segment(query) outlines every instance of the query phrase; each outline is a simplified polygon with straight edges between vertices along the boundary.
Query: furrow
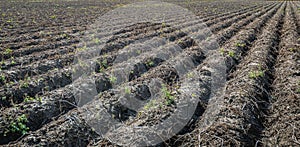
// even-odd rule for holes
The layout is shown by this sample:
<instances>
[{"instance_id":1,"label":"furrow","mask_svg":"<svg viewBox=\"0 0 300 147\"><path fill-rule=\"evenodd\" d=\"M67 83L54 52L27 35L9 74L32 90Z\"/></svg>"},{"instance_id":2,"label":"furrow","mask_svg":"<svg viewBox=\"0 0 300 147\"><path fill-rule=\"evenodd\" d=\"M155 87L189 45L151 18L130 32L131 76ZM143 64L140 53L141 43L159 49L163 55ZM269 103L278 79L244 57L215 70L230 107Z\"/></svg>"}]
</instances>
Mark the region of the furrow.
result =
<instances>
[{"instance_id":1,"label":"furrow","mask_svg":"<svg viewBox=\"0 0 300 147\"><path fill-rule=\"evenodd\" d=\"M68 73L69 74L64 74L56 73L56 71L54 71L54 74L49 73L51 74L48 75L54 75L54 77L53 76L49 76L50 78L43 79L42 77L34 79L32 84L27 82L27 79L23 81L20 81L20 83L14 84L12 85L15 85L14 88L13 87L11 88L16 90L14 90L6 92L4 90L9 88L4 88L6 89L2 90L3 95L6 95L7 99L14 98L15 102L19 103L21 101L17 100L19 99L23 100L26 95L33 97L37 94L38 90L34 90L32 89L37 89L36 87L40 87L40 88L38 88L39 90L48 91L45 86L47 85L42 84L42 85L41 88L39 83L38 85L38 81L40 81L40 78L42 83L47 83L48 82L52 83L54 81L48 81L51 79L61 79L61 81L64 81L68 82L71 80L69 79L65 79L68 77L64 76L58 76L56 77L55 75L69 75L71 70L72 69L66 69L64 73ZM48 89L51 90L61 87L65 86L65 84L67 83L63 82L62 85L51 85L55 87L53 87L49 86ZM20 75L20 74L15 74L14 78L8 78L6 79L10 79L19 78L16 76L20 76ZM23 74L21 74L22 75L25 77L28 72L23 72ZM219 26L222 26L224 24L219 24ZM6 105L8 104L4 102L3 104ZM27 91L27 93L24 93L24 91ZM32 87L29 85L33 85L33 87ZM193 26L194 27L197 29L197 27ZM215 26L214 26L212 27L217 27ZM136 38L138 38L137 36ZM30 80L32 80L31 78ZM58 77L60 78L57 78ZM35 85L37 86L34 86Z\"/></svg>"},{"instance_id":2,"label":"furrow","mask_svg":"<svg viewBox=\"0 0 300 147\"><path fill-rule=\"evenodd\" d=\"M61 68L70 63L71 63L73 56L73 54L70 55L68 55L58 58L60 59L55 59L51 63L47 58L44 64L39 62L40 63L35 63L27 66L23 66L19 67L21 68L15 67L19 69L10 69L14 71L13 72L9 71L3 71L2 76L6 77L6 81L4 82L8 83L12 81L9 79L20 80L24 80L25 76L33 76L37 75L42 74L52 69L57 68ZM212 33L216 32L229 26L234 22L238 20L241 20L241 22L252 13L252 12L247 12L246 14L238 16L233 19L231 19L225 23L221 24L223 25L217 24L213 25L211 28ZM265 11L263 11L257 15L255 15L251 17L245 21L244 22L242 25L236 25L232 30L232 28L228 29L226 33L232 32L236 32L240 27L241 26L247 24L245 22L248 22L254 19L255 16L259 16L263 14L265 12L272 8L273 7L269 8ZM234 35L234 33L229 33L232 35L230 36L227 35L227 39ZM221 33L219 36L223 38ZM260 10L257 10L253 12L259 11ZM35 69L33 71L32 67L33 68Z\"/></svg>"},{"instance_id":3,"label":"furrow","mask_svg":"<svg viewBox=\"0 0 300 147\"><path fill-rule=\"evenodd\" d=\"M300 100L299 102L300 92L300 70L299 62L300 56L300 45L298 40L299 36L297 32L297 28L295 15L296 11L293 7L293 3L289 2L289 4L286 12L286 16L284 20L281 38L281 41L279 45L279 53L278 57L276 61L275 68L274 80L272 86L272 90L271 94L272 96L270 107L267 114L266 120L264 124L266 127L262 141L263 145L268 146L299 146L300 144L299 132L300 124L300 120L298 119L300 116L299 108Z\"/></svg>"},{"instance_id":4,"label":"furrow","mask_svg":"<svg viewBox=\"0 0 300 147\"><path fill-rule=\"evenodd\" d=\"M65 117L69 115L64 115L66 116L62 116L60 120L56 122L50 123L49 126L54 126L55 124L55 123L59 122L61 124L62 122L63 126L68 126L68 128L71 127L70 129L71 130L76 129L74 130L78 129L70 126L69 122L67 122L65 118L67 118ZM69 112L69 114L73 113L73 115L68 118L76 118L76 120L77 120L81 121L79 122L80 127L87 128L89 128L83 125L82 126L83 122L80 120L83 118L79 119L77 119L81 117L77 117L80 116L80 112L79 115L77 113L77 111L72 111L74 112ZM81 134L79 138L75 139L76 140L85 140L87 136L86 136L83 134ZM30 139L28 141L28 138L31 138L29 137L27 138L26 138L24 142L28 142ZM32 134L32 136L34 136L38 137L37 135L38 133L37 131L37 134ZM159 68L155 68L155 69L152 70L154 71L159 70ZM66 132L64 131L68 132L68 130L64 129L66 130L61 131L64 132ZM40 131L44 129L45 129L47 128L43 128L38 131ZM85 134L89 136L91 135L87 134ZM65 139L61 138L59 138L63 140ZM266 15L265 17L267 18ZM155 73L157 72L152 72ZM63 102L62 100L61 102ZM44 143L46 143L45 141ZM49 143L51 143L50 141Z\"/></svg>"},{"instance_id":5,"label":"furrow","mask_svg":"<svg viewBox=\"0 0 300 147\"><path fill-rule=\"evenodd\" d=\"M195 129L192 134L193 138L187 138L186 142L192 143L199 145L222 146L254 146L259 144L262 130L264 129L262 122L270 97L269 93L272 76L271 75L273 65L276 59L276 53L278 49L278 45L276 42L279 40L280 30L282 26L282 22L286 5L286 2L267 23L266 28L262 30L262 34L258 37L253 46L243 60L243 61L238 64L237 70L232 73L232 76L226 84L225 95L224 97L219 97L220 101L215 102L219 104L209 104L206 109L201 120L198 124L199 129ZM209 118L211 122L207 125L202 125Z\"/></svg>"}]
</instances>

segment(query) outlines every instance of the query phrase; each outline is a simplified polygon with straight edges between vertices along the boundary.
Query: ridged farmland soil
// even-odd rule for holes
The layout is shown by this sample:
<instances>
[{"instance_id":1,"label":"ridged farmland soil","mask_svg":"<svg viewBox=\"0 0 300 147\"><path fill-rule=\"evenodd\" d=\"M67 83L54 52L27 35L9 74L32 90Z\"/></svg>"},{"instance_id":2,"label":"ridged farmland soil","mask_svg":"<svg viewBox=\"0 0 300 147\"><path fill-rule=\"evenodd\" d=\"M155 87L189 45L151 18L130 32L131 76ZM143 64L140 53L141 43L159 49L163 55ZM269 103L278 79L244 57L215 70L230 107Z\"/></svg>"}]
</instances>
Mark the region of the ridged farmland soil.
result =
<instances>
[{"instance_id":1,"label":"ridged farmland soil","mask_svg":"<svg viewBox=\"0 0 300 147\"><path fill-rule=\"evenodd\" d=\"M294 1L189 1L163 1L172 4L168 15L164 16L155 11L155 3L151 3L154 9L145 11L146 15L155 17L164 22L144 22L134 23L137 16L127 16L123 14L109 18L109 22L118 22L110 26L91 26L100 18L113 10L125 9L138 1L96 0L83 1L5 0L0 3L0 146L118 146L114 139L104 136L92 125L98 121L86 118L93 112L101 111L105 108L107 121L111 118L130 127L154 126L169 119L173 115L184 110L184 105L190 100L196 100L195 109L179 131L154 146L300 146L300 2ZM89 83L80 77L86 66L78 57L87 50L96 50L102 48L93 59L93 69L86 76L94 80L96 95L84 91L89 88L81 87L80 83ZM127 95L133 96L141 101L145 102L141 109L127 108L122 102ZM120 141L125 146L133 146L143 142L145 138L127 139L123 137ZM176 13L175 4L193 13L196 17L190 17L183 13ZM90 94L94 99L86 104L87 100L81 99L85 105L81 107L77 97ZM121 128L116 136L122 137L131 132ZM158 99L150 100L154 96L153 91L162 91ZM108 129L102 121L103 126L97 124L101 131ZM216 72L215 64L222 65ZM217 89L211 85L225 86ZM137 5L132 11L139 10ZM130 67L128 72L124 67ZM115 75L121 73L121 78Z\"/></svg>"}]
</instances>

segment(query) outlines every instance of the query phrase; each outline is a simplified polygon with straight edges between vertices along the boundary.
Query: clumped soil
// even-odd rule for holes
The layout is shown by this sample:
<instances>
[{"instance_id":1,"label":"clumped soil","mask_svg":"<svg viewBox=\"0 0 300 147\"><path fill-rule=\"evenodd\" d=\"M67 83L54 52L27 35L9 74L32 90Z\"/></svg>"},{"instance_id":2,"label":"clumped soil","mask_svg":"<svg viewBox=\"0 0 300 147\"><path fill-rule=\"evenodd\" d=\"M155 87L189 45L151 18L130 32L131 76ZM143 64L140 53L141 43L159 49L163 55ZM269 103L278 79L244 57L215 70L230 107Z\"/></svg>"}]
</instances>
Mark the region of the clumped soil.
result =
<instances>
[{"instance_id":1,"label":"clumped soil","mask_svg":"<svg viewBox=\"0 0 300 147\"><path fill-rule=\"evenodd\" d=\"M119 20L120 24L106 28L113 32L101 32L98 28L85 32L96 19L109 11L133 2L134 1L121 1L34 2L0 1L0 84L0 145L7 146L119 146L110 139L104 136L109 130L110 118L129 127L155 126L164 123L174 115L184 113L185 105L190 102L195 109L178 132L168 132L173 136L154 146L300 146L300 140L300 95L300 49L299 31L300 25L299 2L249 1L251 2L223 1L210 2L196 1L189 2L177 1L170 2L194 11L197 16L193 21L181 14L174 13L166 18L164 23L143 22L132 24L124 24L124 18L111 18ZM94 68L88 76L94 80L92 84L80 78L86 68L78 55L89 56L94 54L80 54L81 51L97 49L104 39L105 45L95 58ZM120 126L117 136L123 144L128 146L146 142L143 138L122 138L131 132ZM220 81L224 80L224 89L212 87L215 81L215 77ZM78 101L78 96L89 96L95 99ZM218 71L213 61L218 61L222 66ZM208 29L199 31L197 27L203 27L203 23ZM93 36L84 43L80 42L88 36ZM97 94L88 93L92 86ZM124 75L120 77L116 76L121 70ZM94 120L86 116L94 114ZM134 19L129 17L126 21L130 22ZM133 97L137 100L130 101L129 97ZM131 70L122 71L126 67Z\"/></svg>"}]
</instances>

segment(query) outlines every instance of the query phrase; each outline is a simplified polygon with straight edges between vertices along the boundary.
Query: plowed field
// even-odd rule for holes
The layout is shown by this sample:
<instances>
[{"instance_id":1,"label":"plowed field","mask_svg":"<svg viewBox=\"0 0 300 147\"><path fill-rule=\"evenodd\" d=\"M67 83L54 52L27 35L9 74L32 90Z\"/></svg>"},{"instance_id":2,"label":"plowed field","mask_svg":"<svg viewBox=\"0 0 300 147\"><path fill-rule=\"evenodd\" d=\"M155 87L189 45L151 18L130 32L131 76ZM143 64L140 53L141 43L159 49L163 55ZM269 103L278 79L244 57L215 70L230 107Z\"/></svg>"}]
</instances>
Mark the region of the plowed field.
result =
<instances>
[{"instance_id":1,"label":"plowed field","mask_svg":"<svg viewBox=\"0 0 300 147\"><path fill-rule=\"evenodd\" d=\"M83 1L5 0L0 3L0 146L252 146L300 146L300 1L185 1L143 2L108 0ZM145 131L144 127L152 130Z\"/></svg>"}]
</instances>

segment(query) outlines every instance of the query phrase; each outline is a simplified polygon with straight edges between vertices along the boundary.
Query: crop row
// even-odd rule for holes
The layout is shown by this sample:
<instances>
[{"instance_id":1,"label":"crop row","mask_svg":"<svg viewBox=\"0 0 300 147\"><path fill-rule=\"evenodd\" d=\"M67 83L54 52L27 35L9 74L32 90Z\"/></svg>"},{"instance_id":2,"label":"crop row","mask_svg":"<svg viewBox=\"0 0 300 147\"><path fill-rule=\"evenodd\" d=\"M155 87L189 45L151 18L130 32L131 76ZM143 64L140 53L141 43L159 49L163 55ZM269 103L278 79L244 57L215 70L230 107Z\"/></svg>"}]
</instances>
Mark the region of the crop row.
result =
<instances>
[{"instance_id":1,"label":"crop row","mask_svg":"<svg viewBox=\"0 0 300 147\"><path fill-rule=\"evenodd\" d=\"M86 130L86 129L89 130L79 118L78 120L78 116L80 116L80 114L81 113L76 110L73 111L68 113L71 114L71 113L76 114L70 116L66 119L66 117L67 115L63 116L57 121L50 123L49 126L44 127L39 130L40 131L49 127L53 126L58 123L62 124L62 126L66 127L67 125L69 129L67 131L66 128L64 130L60 130L63 132L74 131L78 132L77 128L78 129L80 130L80 128ZM149 75L149 77L155 73L160 73L159 71L170 71L166 69L161 65L156 68L153 68L153 70L148 71L152 73L153 74L146 74L145 76L147 77L146 75ZM63 97L56 97L60 99L62 100L53 100L55 101L59 101L55 104L60 103L60 104L54 107L69 105L70 108L70 102L72 105L72 101L71 102L65 101L63 100L65 99L61 99ZM79 133L79 139L80 137L83 142L81 143L87 143L87 137L91 135L89 134L85 134ZM271 10L266 14L262 16L262 19L267 18L275 12L278 8L278 5L275 10L275 8ZM257 20L250 24L247 26L251 26L251 25L252 24L256 24L252 26L257 26L257 28L261 28L265 22L265 21L261 23ZM71 125L69 120L70 118L73 122L74 120L79 121L79 122L78 126L69 126ZM170 77L165 75L162 73L163 77L162 75L161 78L172 79L172 78L174 75ZM59 135L59 132L57 135L59 136L59 140L62 139L60 140L68 139ZM26 142L30 140L30 137L26 137L26 139L24 139L24 142ZM234 47L244 47L245 49L245 45L237 45ZM64 94L68 94L68 93L72 95L72 90L71 92L67 92ZM36 105L38 103L34 101L32 105ZM37 134L36 134L32 134L32 136L41 136ZM74 103L74 99L72 98L68 96L67 97L71 98L70 100L73 100ZM170 73L172 73L172 68L169 70L171 70ZM236 32L240 32L238 30L237 28ZM85 112L81 112L83 115L84 113ZM66 103L67 104L63 104L61 103ZM79 113L78 115L75 113ZM239 35L240 33L236 34ZM52 118L53 116L49 117ZM260 30L258 29L257 29L258 31ZM230 39L230 38L231 37L227 38ZM234 44L232 43L231 43L232 45ZM142 80L144 80L143 77ZM51 131L48 132L51 133ZM228 42L230 41L229 39ZM174 63L170 64L171 65ZM175 76L176 78L176 73ZM137 80L138 81L139 77Z\"/></svg>"}]
</instances>

